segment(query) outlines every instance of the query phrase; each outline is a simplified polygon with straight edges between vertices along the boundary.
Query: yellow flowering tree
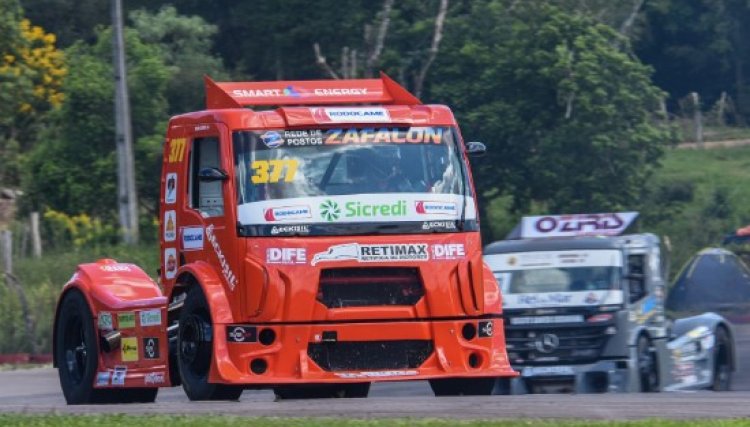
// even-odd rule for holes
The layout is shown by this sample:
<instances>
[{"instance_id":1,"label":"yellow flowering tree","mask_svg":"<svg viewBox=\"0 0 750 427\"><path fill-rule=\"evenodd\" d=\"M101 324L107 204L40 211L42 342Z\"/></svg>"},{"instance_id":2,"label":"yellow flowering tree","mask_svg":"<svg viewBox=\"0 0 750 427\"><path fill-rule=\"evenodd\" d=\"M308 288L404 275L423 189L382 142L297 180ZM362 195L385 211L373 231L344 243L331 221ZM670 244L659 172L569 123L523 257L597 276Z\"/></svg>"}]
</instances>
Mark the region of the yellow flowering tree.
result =
<instances>
[{"instance_id":1,"label":"yellow flowering tree","mask_svg":"<svg viewBox=\"0 0 750 427\"><path fill-rule=\"evenodd\" d=\"M54 34L48 33L25 18L17 0L0 0L0 185L18 185L18 155L32 146L35 140L35 134L40 125L40 115L61 105L63 100L63 94L60 89L66 72L63 55L55 46L56 38Z\"/></svg>"}]
</instances>

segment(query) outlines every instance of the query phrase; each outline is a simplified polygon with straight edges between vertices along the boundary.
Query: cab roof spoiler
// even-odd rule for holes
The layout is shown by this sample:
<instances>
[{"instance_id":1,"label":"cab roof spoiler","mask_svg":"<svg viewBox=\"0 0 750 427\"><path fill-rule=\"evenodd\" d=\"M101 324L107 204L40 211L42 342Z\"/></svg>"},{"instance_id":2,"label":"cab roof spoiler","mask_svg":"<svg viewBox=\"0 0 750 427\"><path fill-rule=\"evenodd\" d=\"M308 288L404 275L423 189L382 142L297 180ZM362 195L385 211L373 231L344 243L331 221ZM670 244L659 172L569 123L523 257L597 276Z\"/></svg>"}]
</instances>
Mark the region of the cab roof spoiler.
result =
<instances>
[{"instance_id":1,"label":"cab roof spoiler","mask_svg":"<svg viewBox=\"0 0 750 427\"><path fill-rule=\"evenodd\" d=\"M571 237L582 236L612 236L621 235L635 220L639 214L638 212L617 212L613 213L603 213L530 216L523 217L520 223L506 236L506 240Z\"/></svg>"},{"instance_id":2,"label":"cab roof spoiler","mask_svg":"<svg viewBox=\"0 0 750 427\"><path fill-rule=\"evenodd\" d=\"M207 109L239 108L253 106L324 105L363 104L420 105L421 101L381 71L379 79L323 80L299 81L241 82L215 82L208 76L204 76Z\"/></svg>"}]
</instances>

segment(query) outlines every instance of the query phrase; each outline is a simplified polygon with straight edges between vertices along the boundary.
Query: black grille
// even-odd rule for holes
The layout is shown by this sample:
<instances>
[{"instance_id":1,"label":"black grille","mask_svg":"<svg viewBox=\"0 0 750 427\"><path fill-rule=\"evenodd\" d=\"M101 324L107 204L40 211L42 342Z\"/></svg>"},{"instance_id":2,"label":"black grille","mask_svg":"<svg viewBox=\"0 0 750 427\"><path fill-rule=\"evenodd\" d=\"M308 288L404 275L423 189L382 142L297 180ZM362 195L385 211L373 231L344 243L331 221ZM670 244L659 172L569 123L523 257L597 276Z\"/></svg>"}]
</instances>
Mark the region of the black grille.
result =
<instances>
[{"instance_id":1,"label":"black grille","mask_svg":"<svg viewBox=\"0 0 750 427\"><path fill-rule=\"evenodd\" d=\"M308 356L325 371L369 370L416 369L433 353L433 345L431 340L394 340L392 341L370 341L366 342L354 341L341 341L333 343L312 343L308 345Z\"/></svg>"},{"instance_id":2,"label":"black grille","mask_svg":"<svg viewBox=\"0 0 750 427\"><path fill-rule=\"evenodd\" d=\"M585 363L592 362L598 359L608 337L604 332L607 327L575 327L573 328L536 329L506 329L506 344L511 363L526 364L569 363ZM545 344L544 339L544 334L553 334L555 338L548 339ZM550 340L558 345L553 348L549 345Z\"/></svg>"},{"instance_id":3,"label":"black grille","mask_svg":"<svg viewBox=\"0 0 750 427\"><path fill-rule=\"evenodd\" d=\"M321 271L317 300L329 308L395 305L414 305L424 294L424 289L417 268L383 267L381 268L347 268L325 269Z\"/></svg>"}]
</instances>

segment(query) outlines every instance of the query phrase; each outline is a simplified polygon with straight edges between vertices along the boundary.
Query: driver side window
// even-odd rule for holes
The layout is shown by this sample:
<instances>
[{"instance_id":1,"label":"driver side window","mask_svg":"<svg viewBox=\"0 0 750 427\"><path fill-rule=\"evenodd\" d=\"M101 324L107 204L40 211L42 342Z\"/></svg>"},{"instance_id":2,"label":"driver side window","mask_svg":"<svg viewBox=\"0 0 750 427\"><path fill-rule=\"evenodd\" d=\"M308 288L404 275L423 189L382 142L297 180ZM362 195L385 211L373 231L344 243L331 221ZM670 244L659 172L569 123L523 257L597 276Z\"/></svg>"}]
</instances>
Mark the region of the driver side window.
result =
<instances>
[{"instance_id":1,"label":"driver side window","mask_svg":"<svg viewBox=\"0 0 750 427\"><path fill-rule=\"evenodd\" d=\"M628 273L627 278L630 296L629 301L633 303L643 298L647 294L646 283L646 274L647 260L645 254L632 254L628 256Z\"/></svg>"},{"instance_id":2,"label":"driver side window","mask_svg":"<svg viewBox=\"0 0 750 427\"><path fill-rule=\"evenodd\" d=\"M202 181L198 179L198 174L201 169L208 168L220 168L221 164L218 138L214 137L194 138L190 155L190 179L189 194L190 207L199 211L203 217L215 217L224 215L224 202L222 181Z\"/></svg>"}]
</instances>

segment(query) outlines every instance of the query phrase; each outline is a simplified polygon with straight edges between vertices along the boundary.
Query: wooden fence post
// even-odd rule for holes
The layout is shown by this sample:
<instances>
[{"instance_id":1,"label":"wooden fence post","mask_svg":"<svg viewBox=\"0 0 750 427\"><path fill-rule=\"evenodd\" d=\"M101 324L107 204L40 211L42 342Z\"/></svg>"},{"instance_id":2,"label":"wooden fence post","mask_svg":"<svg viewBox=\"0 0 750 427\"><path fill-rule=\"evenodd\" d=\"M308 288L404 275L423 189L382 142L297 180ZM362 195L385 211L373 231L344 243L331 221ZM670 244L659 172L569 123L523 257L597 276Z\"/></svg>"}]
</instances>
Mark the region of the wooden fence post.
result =
<instances>
[{"instance_id":1,"label":"wooden fence post","mask_svg":"<svg viewBox=\"0 0 750 427\"><path fill-rule=\"evenodd\" d=\"M694 112L694 122L695 138L698 148L704 148L703 134L703 130L702 115L699 96L696 91L690 94L693 104Z\"/></svg>"},{"instance_id":2,"label":"wooden fence post","mask_svg":"<svg viewBox=\"0 0 750 427\"><path fill-rule=\"evenodd\" d=\"M39 212L32 212L30 216L31 230L31 236L33 252L33 256L36 258L41 258L42 254L42 246L40 234L40 216Z\"/></svg>"},{"instance_id":3,"label":"wooden fence post","mask_svg":"<svg viewBox=\"0 0 750 427\"><path fill-rule=\"evenodd\" d=\"M13 269L12 260L12 232L9 230L3 230L0 233L0 238L2 241L3 270L7 274L12 274Z\"/></svg>"}]
</instances>

